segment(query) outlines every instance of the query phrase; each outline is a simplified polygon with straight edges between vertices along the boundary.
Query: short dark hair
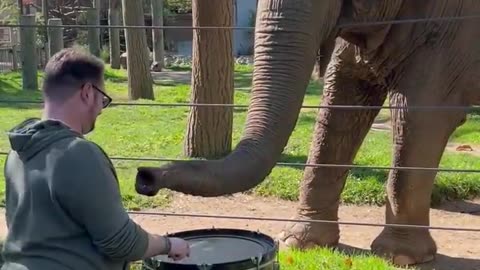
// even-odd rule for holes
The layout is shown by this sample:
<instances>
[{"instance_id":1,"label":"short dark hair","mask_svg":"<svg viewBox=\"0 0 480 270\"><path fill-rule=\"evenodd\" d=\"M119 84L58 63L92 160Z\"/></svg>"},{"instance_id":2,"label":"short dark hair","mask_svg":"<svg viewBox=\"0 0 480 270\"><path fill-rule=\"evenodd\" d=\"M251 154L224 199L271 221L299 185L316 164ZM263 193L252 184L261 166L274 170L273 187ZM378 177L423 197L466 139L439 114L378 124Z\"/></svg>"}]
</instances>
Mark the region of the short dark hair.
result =
<instances>
[{"instance_id":1,"label":"short dark hair","mask_svg":"<svg viewBox=\"0 0 480 270\"><path fill-rule=\"evenodd\" d=\"M84 84L88 82L94 83L98 83L103 79L104 66L103 62L98 58L82 49L77 47L73 47L64 49L58 52L50 58L45 68L45 75L43 85L43 93L45 98L54 101L64 101L70 97Z\"/></svg>"}]
</instances>

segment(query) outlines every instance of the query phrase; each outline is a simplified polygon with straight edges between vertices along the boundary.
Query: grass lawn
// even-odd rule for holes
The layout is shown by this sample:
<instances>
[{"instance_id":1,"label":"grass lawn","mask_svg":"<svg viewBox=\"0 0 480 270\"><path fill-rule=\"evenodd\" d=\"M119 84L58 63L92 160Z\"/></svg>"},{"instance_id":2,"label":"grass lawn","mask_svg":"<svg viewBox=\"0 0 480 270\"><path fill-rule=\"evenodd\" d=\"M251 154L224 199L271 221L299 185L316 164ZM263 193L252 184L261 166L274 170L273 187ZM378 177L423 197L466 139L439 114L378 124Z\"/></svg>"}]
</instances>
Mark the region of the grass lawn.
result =
<instances>
[{"instance_id":1,"label":"grass lawn","mask_svg":"<svg viewBox=\"0 0 480 270\"><path fill-rule=\"evenodd\" d=\"M88 138L100 144L110 156L135 157L159 157L182 158L182 150L188 112L188 107L167 108L163 107L151 107L115 106L109 108L99 117L96 129ZM381 205L385 202L384 193L384 184L388 171L365 169L353 169L349 175L342 199L344 203L367 204ZM432 197L434 204L449 198L465 199L480 194L479 174L439 173ZM251 192L265 196L275 196L283 199L294 200L298 199L298 188L302 175L302 168L276 167L268 178ZM133 188L136 167L140 165L159 165L153 162L114 161L120 177L125 204L130 209L135 209L156 207L168 202L169 192L162 192L153 199L137 195ZM310 142L316 115L315 109L302 110L298 123L285 150L281 162L306 162ZM355 160L356 164L376 166L389 166L391 154L391 136L389 132L371 131L366 139ZM39 105L0 103L0 113L2 117L0 124L0 131L5 132L27 117L35 117L40 115ZM190 85L164 81L158 81L154 88L156 101L139 101L146 102L176 103L189 102ZM23 93L21 89L21 75L17 73L0 74L0 99L20 99L41 100L39 91ZM107 88L116 102L127 101L126 71L122 70L113 70L109 69L106 74ZM237 65L235 80L235 104L249 104L249 87L251 83L251 67ZM480 116L470 116L466 124L457 130L451 139L456 142L480 144ZM446 152L441 162L441 167L476 169L480 168L480 159L467 154ZM313 81L309 86L305 100L305 105L319 105L321 86ZM236 111L234 119L234 145L240 138L246 116L246 111ZM8 151L10 146L5 135L0 140L0 151ZM4 191L4 187L0 184L0 196ZM0 173L0 181L4 181L3 174ZM4 157L0 156L0 161L3 165ZM382 110L382 116L389 113Z\"/></svg>"}]
</instances>

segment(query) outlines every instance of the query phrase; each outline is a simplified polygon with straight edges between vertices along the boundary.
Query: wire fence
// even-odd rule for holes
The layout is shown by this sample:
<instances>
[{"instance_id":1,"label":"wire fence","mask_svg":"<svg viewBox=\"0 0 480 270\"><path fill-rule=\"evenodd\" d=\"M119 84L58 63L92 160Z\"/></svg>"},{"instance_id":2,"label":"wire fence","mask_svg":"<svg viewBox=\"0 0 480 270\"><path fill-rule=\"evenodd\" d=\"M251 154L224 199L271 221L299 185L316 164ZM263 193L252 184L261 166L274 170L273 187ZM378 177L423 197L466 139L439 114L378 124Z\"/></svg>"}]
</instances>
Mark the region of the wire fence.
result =
<instances>
[{"instance_id":1,"label":"wire fence","mask_svg":"<svg viewBox=\"0 0 480 270\"><path fill-rule=\"evenodd\" d=\"M301 109L327 109L350 110L380 110L384 109L395 110L424 111L432 111L443 110L456 111L458 110L472 112L480 111L480 106L380 106L358 105L302 105ZM112 107L118 106L149 107L220 107L244 109L249 109L249 104L225 104L203 103L150 103L118 102L113 102L109 105ZM0 104L32 104L41 105L45 102L37 100L20 100L0 99Z\"/></svg>"},{"instance_id":2,"label":"wire fence","mask_svg":"<svg viewBox=\"0 0 480 270\"><path fill-rule=\"evenodd\" d=\"M480 169L464 169L442 168L420 167L410 167L392 166L394 167L386 166L369 166L361 165L339 164L314 164L302 163L280 162L275 163L277 166L290 167L307 168L305 167L322 168L330 168L353 169L359 169L382 170L389 170L412 171L424 171L435 172L458 173L480 173ZM114 156L109 158L113 160L126 161L151 162L183 162L195 160L196 159L185 159L165 158L143 157L126 157ZM4 156L8 155L8 152L0 152L0 156Z\"/></svg>"},{"instance_id":3,"label":"wire fence","mask_svg":"<svg viewBox=\"0 0 480 270\"><path fill-rule=\"evenodd\" d=\"M120 29L190 29L188 30L204 29L219 30L217 29L236 30L254 30L256 27L240 26L164 26L159 26L139 25L135 26L131 25L104 25L100 24L96 25L33 25L11 24L0 24L0 27L30 27L53 28L97 28ZM361 26L362 27L382 25L408 24L441 21L455 21L476 20L480 19L480 14L478 15L454 16L442 17L420 18L402 18L394 20L355 22L347 22L341 23L336 27L341 28L349 28Z\"/></svg>"},{"instance_id":4,"label":"wire fence","mask_svg":"<svg viewBox=\"0 0 480 270\"><path fill-rule=\"evenodd\" d=\"M480 232L480 228L455 227L433 226L416 225L404 224L385 224L377 223L357 222L345 221L323 220L314 220L296 219L274 218L263 217L245 216L223 215L194 214L190 213L182 213L160 212L136 211L128 211L129 214L138 215L163 216L182 217L202 218L219 219L242 220L252 220L265 221L284 222L307 223L326 224L330 224L347 225L356 226L379 227L402 228L428 229L431 230L457 231L468 232Z\"/></svg>"},{"instance_id":5,"label":"wire fence","mask_svg":"<svg viewBox=\"0 0 480 270\"><path fill-rule=\"evenodd\" d=\"M129 214L140 215L170 216L200 218L245 220L274 221L281 222L316 223L360 226L408 228L438 230L473 232L480 232L480 228L443 227L435 226L425 226L409 224L386 224L323 220L313 220L291 219L225 215L213 215L186 213L151 212L139 211L129 211ZM370 166L343 164L314 164L300 163L278 162L277 166L328 168L357 169L386 170L422 171L437 172L462 173L480 173L480 169L426 168L428 167L402 167L380 166ZM0 27L8 27L12 28L27 27L58 28L102 28L111 29L115 28L120 29L188 29L192 30L201 29L207 29L250 30L254 30L256 27L248 27L234 26L230 27L220 26L160 26L94 25L32 25L10 24L0 24ZM331 109L354 110L373 110L386 109L395 110L400 109L425 111L442 110L452 110L477 111L480 107L476 106L373 106L351 105L338 105L312 106L304 105L302 109ZM369 22L348 22L339 24L337 28L347 28L362 27L391 24L424 23L422 22L444 21L475 20L480 19L480 15L472 15L468 16L448 17L416 18ZM188 103L135 103L117 102L110 105L113 106L140 106L163 107L225 107L245 109L250 105L230 104L210 104ZM117 156L111 158L112 160L150 162L164 162L191 161L188 159L159 158L147 157L123 157ZM0 100L0 103L7 104L43 104L43 101L13 100ZM6 156L9 152L0 152L0 156Z\"/></svg>"}]
</instances>

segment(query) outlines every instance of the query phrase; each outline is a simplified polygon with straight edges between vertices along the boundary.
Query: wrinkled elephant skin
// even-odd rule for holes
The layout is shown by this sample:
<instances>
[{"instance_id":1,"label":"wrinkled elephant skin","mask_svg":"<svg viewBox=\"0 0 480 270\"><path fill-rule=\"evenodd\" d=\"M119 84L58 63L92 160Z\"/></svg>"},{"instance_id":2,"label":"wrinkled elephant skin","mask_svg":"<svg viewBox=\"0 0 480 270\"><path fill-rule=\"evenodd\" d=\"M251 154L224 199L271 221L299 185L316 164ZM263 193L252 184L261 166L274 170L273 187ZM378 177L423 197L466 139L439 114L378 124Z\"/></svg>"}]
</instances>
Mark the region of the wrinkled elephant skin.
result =
<instances>
[{"instance_id":1,"label":"wrinkled elephant skin","mask_svg":"<svg viewBox=\"0 0 480 270\"><path fill-rule=\"evenodd\" d=\"M339 27L342 23L395 20L406 18L448 17L480 15L480 0L349 0L260 0L258 4L255 40L255 55L252 96L243 137L232 153L220 160L183 162L172 163L162 167L140 167L135 188L139 194L155 195L161 187L198 196L219 196L248 190L259 184L268 176L278 160L295 126L314 64L324 79L323 105L383 105L388 96L391 106L443 106L471 106L480 100L480 86L476 77L480 72L480 29L478 20L435 21L371 26ZM467 111L444 111L392 109L393 137L392 167L438 167L448 138L465 119ZM352 164L355 157L379 110L354 110L320 109L318 115L307 163ZM386 223L429 225L430 198L436 173L431 171L390 170L387 188ZM297 218L337 220L340 196L349 170L341 168L319 168L307 167L301 185ZM372 251L390 258L398 265L409 265L433 260L437 250L436 245L428 230L386 227L372 243ZM282 240L292 247L335 246L339 241L339 226L331 224L312 223L292 224L281 233ZM322 56L316 61L319 48Z\"/></svg>"}]
</instances>

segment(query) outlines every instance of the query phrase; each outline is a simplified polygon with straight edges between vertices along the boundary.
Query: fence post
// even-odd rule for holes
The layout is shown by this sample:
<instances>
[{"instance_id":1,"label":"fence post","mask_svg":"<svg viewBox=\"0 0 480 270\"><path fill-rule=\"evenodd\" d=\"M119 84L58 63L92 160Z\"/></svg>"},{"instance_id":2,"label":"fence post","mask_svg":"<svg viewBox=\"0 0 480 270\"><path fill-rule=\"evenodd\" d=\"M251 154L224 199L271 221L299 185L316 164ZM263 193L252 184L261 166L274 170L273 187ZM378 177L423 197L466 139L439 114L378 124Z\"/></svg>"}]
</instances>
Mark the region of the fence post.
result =
<instances>
[{"instance_id":1,"label":"fence post","mask_svg":"<svg viewBox=\"0 0 480 270\"><path fill-rule=\"evenodd\" d=\"M49 50L49 56L48 58L52 57L54 54L63 49L64 46L63 41L63 28L57 27L51 27L53 28L49 28L48 34ZM57 26L62 24L62 20L59 18L52 18L48 20L48 25Z\"/></svg>"},{"instance_id":2,"label":"fence post","mask_svg":"<svg viewBox=\"0 0 480 270\"><path fill-rule=\"evenodd\" d=\"M162 71L164 64L164 33L163 29L153 29L152 32L153 54L153 60L156 64L153 71ZM152 24L154 26L163 26L163 15L164 5L163 0L151 0L151 4Z\"/></svg>"},{"instance_id":3,"label":"fence post","mask_svg":"<svg viewBox=\"0 0 480 270\"><path fill-rule=\"evenodd\" d=\"M90 53L98 57L100 57L100 29L98 28L88 28L88 37L89 49ZM87 11L87 24L90 25L99 25L99 15L96 9L97 8L89 8Z\"/></svg>"},{"instance_id":4,"label":"fence post","mask_svg":"<svg viewBox=\"0 0 480 270\"><path fill-rule=\"evenodd\" d=\"M17 71L18 69L18 62L17 45L15 44L13 44L12 49L12 67L13 71Z\"/></svg>"},{"instance_id":5,"label":"fence post","mask_svg":"<svg viewBox=\"0 0 480 270\"><path fill-rule=\"evenodd\" d=\"M37 36L35 27L20 27L20 40L21 52L22 74L23 90L38 90L38 80L37 75L38 69L37 64L38 58L37 60L36 42ZM35 25L35 15L22 15L20 19L22 25Z\"/></svg>"}]
</instances>

